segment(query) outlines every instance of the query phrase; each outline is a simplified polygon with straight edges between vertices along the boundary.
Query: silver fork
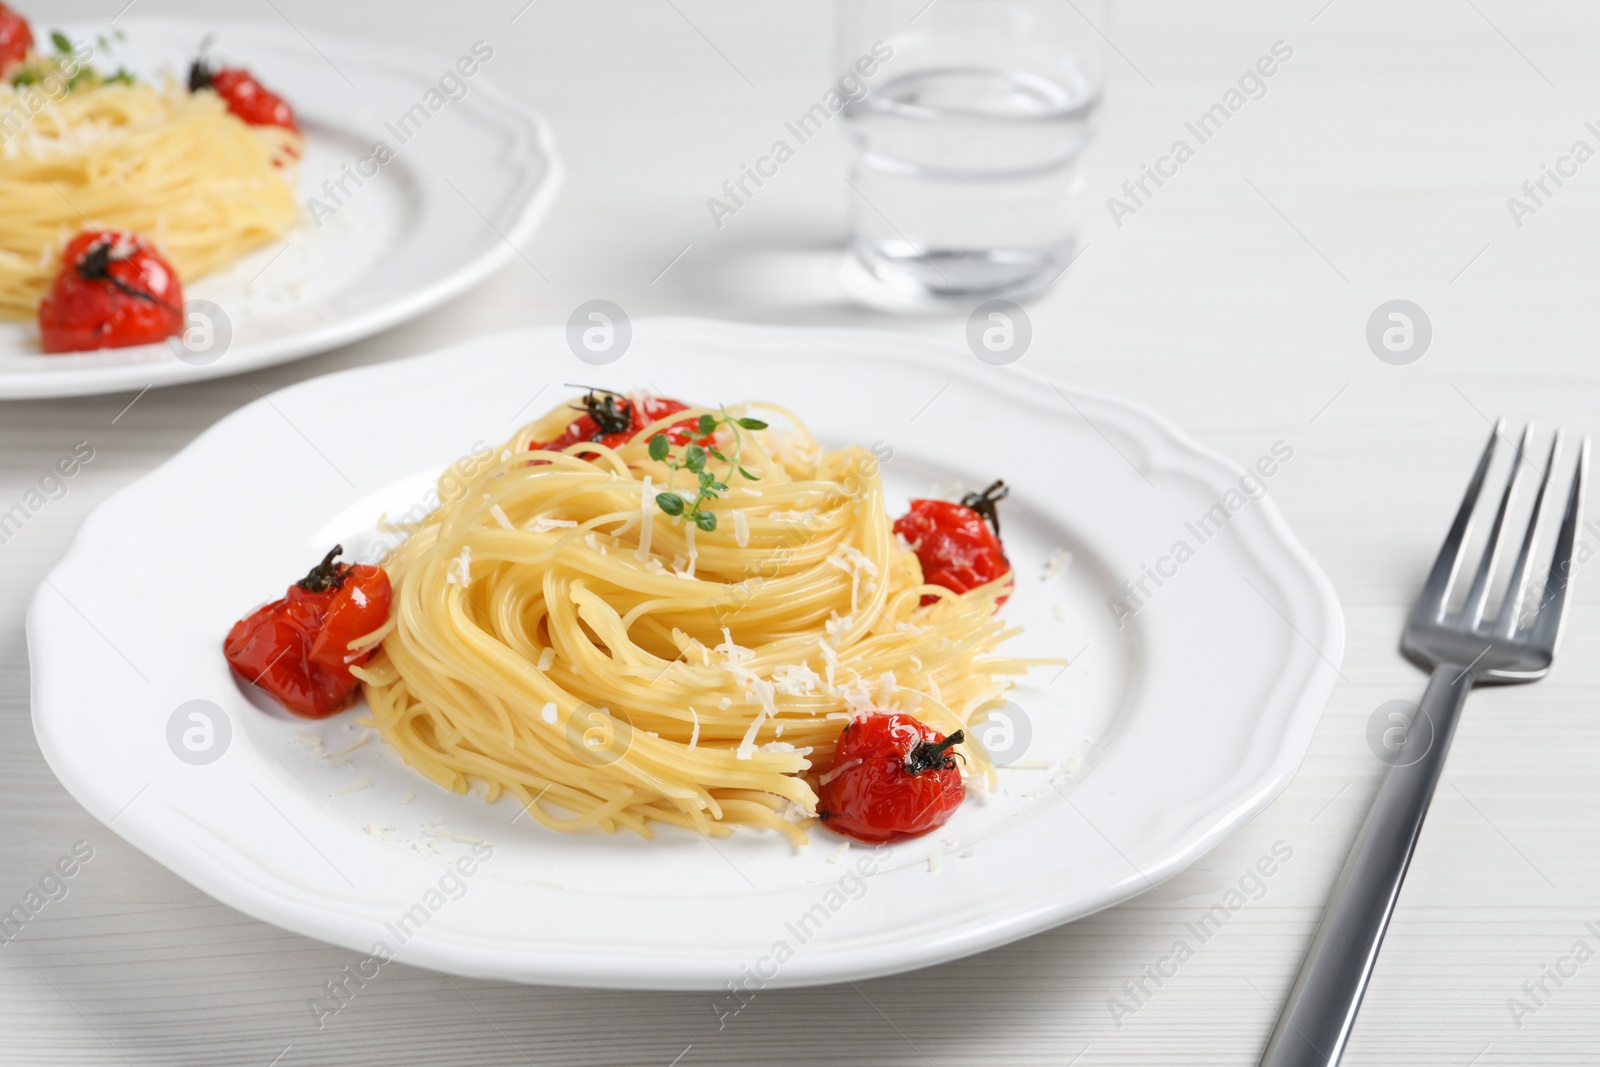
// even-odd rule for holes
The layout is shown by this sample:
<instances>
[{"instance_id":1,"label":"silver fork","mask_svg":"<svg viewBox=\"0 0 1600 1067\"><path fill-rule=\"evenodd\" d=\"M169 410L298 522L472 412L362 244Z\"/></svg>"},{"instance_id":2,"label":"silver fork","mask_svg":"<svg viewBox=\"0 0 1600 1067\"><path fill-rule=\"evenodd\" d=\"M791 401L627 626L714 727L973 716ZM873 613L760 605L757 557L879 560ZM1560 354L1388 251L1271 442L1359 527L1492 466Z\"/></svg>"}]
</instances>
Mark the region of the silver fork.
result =
<instances>
[{"instance_id":1,"label":"silver fork","mask_svg":"<svg viewBox=\"0 0 1600 1067\"><path fill-rule=\"evenodd\" d=\"M1533 426L1525 429L1479 563L1460 611L1448 609L1476 504L1487 477L1504 422L1497 423L1438 556L1408 619L1400 646L1405 656L1432 675L1404 742L1372 804L1260 1062L1261 1067L1333 1067L1341 1059L1417 841L1468 692L1476 684L1532 682L1546 676L1556 652L1569 589L1590 442L1583 440L1540 602L1526 619L1521 613L1539 520L1560 448L1560 433L1555 435L1503 601L1491 619L1486 611L1500 540L1527 456Z\"/></svg>"}]
</instances>

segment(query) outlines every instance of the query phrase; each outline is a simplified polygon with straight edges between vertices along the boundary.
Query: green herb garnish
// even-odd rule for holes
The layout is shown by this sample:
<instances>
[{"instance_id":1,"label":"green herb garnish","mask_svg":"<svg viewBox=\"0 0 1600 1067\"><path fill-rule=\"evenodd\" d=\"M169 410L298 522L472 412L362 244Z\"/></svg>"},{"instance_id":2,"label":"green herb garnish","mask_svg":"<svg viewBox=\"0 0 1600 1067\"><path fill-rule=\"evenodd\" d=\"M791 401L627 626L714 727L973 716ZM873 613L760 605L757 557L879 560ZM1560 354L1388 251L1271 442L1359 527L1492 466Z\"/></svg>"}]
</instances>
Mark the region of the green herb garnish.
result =
<instances>
[{"instance_id":1,"label":"green herb garnish","mask_svg":"<svg viewBox=\"0 0 1600 1067\"><path fill-rule=\"evenodd\" d=\"M652 459L665 464L673 473L667 490L656 495L656 503L662 512L673 517L683 517L705 532L717 529L717 515L703 506L707 501L716 499L728 490L728 482L736 473L752 482L760 479L741 465L743 438L740 430L764 430L768 424L760 419L730 416L724 406L719 416L704 412L698 419L696 429L702 438L709 440L719 427L726 426L732 431L734 444L731 457L710 444L689 443L674 457L672 443L664 433L657 433L648 441L648 453ZM676 490L675 485L679 472L686 472L695 478L697 491L692 501ZM709 459L728 464L727 470L719 477L706 467Z\"/></svg>"},{"instance_id":2,"label":"green herb garnish","mask_svg":"<svg viewBox=\"0 0 1600 1067\"><path fill-rule=\"evenodd\" d=\"M48 80L53 75L61 79L65 92L113 84L133 84L136 80L132 73L120 66L111 76L105 76L88 63L78 64L73 41L62 31L52 31L48 37L54 48L54 54L37 53L15 70L10 79L10 84L19 88L31 86L48 86ZM103 49L107 47L107 39L102 35L99 40ZM55 94L55 88L47 88L48 92ZM114 37L121 40L120 30Z\"/></svg>"}]
</instances>

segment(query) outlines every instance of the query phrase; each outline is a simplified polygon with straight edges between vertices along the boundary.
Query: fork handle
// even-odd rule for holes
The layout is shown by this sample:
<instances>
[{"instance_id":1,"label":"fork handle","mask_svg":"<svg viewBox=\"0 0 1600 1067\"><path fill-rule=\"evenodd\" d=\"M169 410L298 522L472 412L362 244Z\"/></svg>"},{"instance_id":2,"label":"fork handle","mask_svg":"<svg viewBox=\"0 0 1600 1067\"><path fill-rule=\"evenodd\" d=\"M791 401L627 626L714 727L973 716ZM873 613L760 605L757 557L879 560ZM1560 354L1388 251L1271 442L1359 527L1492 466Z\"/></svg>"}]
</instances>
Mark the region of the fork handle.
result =
<instances>
[{"instance_id":1,"label":"fork handle","mask_svg":"<svg viewBox=\"0 0 1600 1067\"><path fill-rule=\"evenodd\" d=\"M1412 856L1473 678L1470 667L1441 663L1434 670L1405 741L1379 789L1334 888L1330 900L1260 1062L1260 1067L1335 1067L1341 1059ZM1432 729L1417 729L1424 720Z\"/></svg>"}]
</instances>

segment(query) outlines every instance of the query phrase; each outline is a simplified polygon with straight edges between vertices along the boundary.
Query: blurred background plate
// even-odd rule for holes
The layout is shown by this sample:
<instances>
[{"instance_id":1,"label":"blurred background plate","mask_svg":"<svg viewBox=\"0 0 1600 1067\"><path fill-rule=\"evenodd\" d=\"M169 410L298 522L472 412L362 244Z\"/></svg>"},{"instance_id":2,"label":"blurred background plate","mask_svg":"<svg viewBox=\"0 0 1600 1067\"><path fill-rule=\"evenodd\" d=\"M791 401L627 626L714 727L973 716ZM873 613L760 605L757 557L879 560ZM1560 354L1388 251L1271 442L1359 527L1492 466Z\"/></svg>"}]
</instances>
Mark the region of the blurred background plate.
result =
<instances>
[{"instance_id":1,"label":"blurred background plate","mask_svg":"<svg viewBox=\"0 0 1600 1067\"><path fill-rule=\"evenodd\" d=\"M228 268L184 286L188 302L207 301L222 309L232 342L203 366L179 359L164 345L49 356L40 354L36 322L0 322L0 399L98 394L191 382L281 363L350 343L418 316L470 288L518 253L516 244L529 238L556 195L563 169L546 121L494 88L493 47L479 42L489 56L465 54L472 76L462 77L454 56L320 35L321 47L287 26L130 17L117 23L123 34L93 60L105 70L125 66L143 78L184 77L204 38L212 36L211 55L249 69L295 108L307 140L296 193L303 206L315 196L324 208L305 208L301 223L283 239L253 252ZM367 178L359 168L380 140L394 156ZM76 40L94 40L113 28L91 24L60 27Z\"/></svg>"}]
</instances>

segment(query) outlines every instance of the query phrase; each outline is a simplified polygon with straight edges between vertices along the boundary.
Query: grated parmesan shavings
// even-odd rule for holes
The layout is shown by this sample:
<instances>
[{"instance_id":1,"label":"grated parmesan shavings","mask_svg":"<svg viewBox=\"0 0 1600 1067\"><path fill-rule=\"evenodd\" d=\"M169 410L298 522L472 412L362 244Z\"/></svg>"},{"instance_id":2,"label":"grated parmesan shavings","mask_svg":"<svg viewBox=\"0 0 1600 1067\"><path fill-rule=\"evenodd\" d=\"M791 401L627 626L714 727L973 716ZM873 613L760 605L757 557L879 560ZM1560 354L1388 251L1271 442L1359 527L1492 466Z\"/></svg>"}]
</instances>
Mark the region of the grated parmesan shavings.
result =
<instances>
[{"instance_id":1,"label":"grated parmesan shavings","mask_svg":"<svg viewBox=\"0 0 1600 1067\"><path fill-rule=\"evenodd\" d=\"M1073 559L1072 553L1060 548L1055 548L1049 554L1042 569L1041 581L1048 582L1060 576L1070 565Z\"/></svg>"}]
</instances>

